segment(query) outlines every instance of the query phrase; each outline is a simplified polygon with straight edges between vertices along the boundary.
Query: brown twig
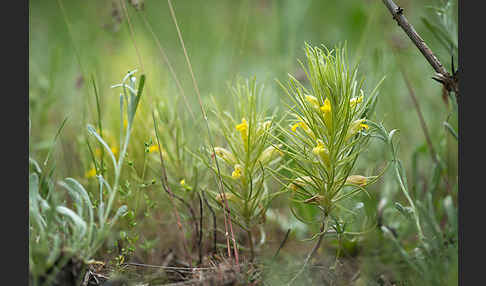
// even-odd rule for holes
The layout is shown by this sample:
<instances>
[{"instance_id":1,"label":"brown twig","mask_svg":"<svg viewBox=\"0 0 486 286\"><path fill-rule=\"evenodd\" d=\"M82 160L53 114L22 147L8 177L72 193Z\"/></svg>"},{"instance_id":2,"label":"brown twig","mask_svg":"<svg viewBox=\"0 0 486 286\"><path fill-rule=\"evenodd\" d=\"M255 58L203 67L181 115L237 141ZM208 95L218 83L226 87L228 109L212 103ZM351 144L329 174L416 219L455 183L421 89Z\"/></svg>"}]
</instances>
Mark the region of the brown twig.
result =
<instances>
[{"instance_id":1,"label":"brown twig","mask_svg":"<svg viewBox=\"0 0 486 286\"><path fill-rule=\"evenodd\" d=\"M391 0L383 0L383 2L392 15L394 19L416 46L436 72L436 75L432 78L440 83L449 91L454 91L457 101L459 97L458 77L456 71L453 71L453 76L448 72L441 63L424 41L409 22L403 14L403 9L397 5Z\"/></svg>"},{"instance_id":2,"label":"brown twig","mask_svg":"<svg viewBox=\"0 0 486 286\"><path fill-rule=\"evenodd\" d=\"M202 262L202 242L203 230L203 205L201 195L198 191L199 208L200 210L199 226L198 243L198 255L199 261L198 259L198 264L199 266Z\"/></svg>"}]
</instances>

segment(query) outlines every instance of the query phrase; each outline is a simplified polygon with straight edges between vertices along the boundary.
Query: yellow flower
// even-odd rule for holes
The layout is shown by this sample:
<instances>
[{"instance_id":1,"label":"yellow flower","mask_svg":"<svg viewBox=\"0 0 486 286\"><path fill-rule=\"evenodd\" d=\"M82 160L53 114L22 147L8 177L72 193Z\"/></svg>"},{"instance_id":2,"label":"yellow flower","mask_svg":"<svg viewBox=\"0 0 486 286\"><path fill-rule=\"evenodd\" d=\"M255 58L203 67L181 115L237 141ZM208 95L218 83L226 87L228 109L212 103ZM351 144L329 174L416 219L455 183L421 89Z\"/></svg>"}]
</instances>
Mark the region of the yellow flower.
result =
<instances>
[{"instance_id":1,"label":"yellow flower","mask_svg":"<svg viewBox=\"0 0 486 286\"><path fill-rule=\"evenodd\" d=\"M114 146L112 147L110 147L110 149L114 156L116 157L118 153L118 148ZM100 148L96 148L95 151L95 156L97 157L101 157L102 151ZM107 154L106 151L105 154Z\"/></svg>"},{"instance_id":2,"label":"yellow flower","mask_svg":"<svg viewBox=\"0 0 486 286\"><path fill-rule=\"evenodd\" d=\"M150 153L158 153L159 149L159 145L158 144L154 144L148 147L149 154ZM162 146L161 148L162 156L164 160L168 158L168 155L166 151Z\"/></svg>"},{"instance_id":3,"label":"yellow flower","mask_svg":"<svg viewBox=\"0 0 486 286\"><path fill-rule=\"evenodd\" d=\"M300 121L291 126L291 130L294 132L296 132L298 127L302 128L310 137L315 138L315 137L312 132L308 125L303 121Z\"/></svg>"},{"instance_id":4,"label":"yellow flower","mask_svg":"<svg viewBox=\"0 0 486 286\"><path fill-rule=\"evenodd\" d=\"M236 180L237 179L241 178L243 171L243 170L240 164L236 164L234 168L234 171L232 173L232 178Z\"/></svg>"},{"instance_id":5,"label":"yellow flower","mask_svg":"<svg viewBox=\"0 0 486 286\"><path fill-rule=\"evenodd\" d=\"M214 149L216 156L220 157L230 165L234 165L236 163L236 159L232 153L228 150L224 148L220 147L215 147Z\"/></svg>"},{"instance_id":6,"label":"yellow flower","mask_svg":"<svg viewBox=\"0 0 486 286\"><path fill-rule=\"evenodd\" d=\"M153 144L155 145L151 145L149 148L149 153L160 151L159 150L158 144Z\"/></svg>"},{"instance_id":7,"label":"yellow flower","mask_svg":"<svg viewBox=\"0 0 486 286\"><path fill-rule=\"evenodd\" d=\"M241 132L246 132L248 129L248 124L245 118L242 118L242 122L240 124L236 125L236 130L240 131Z\"/></svg>"},{"instance_id":8,"label":"yellow flower","mask_svg":"<svg viewBox=\"0 0 486 286\"><path fill-rule=\"evenodd\" d=\"M362 102L364 97L363 96L362 94L361 96L360 96L357 98L353 98L350 100L350 104L351 108L355 108L357 105L358 104Z\"/></svg>"},{"instance_id":9,"label":"yellow flower","mask_svg":"<svg viewBox=\"0 0 486 286\"><path fill-rule=\"evenodd\" d=\"M87 178L91 178L96 176L96 170L93 166L92 168L88 170L85 174L86 179Z\"/></svg>"},{"instance_id":10,"label":"yellow flower","mask_svg":"<svg viewBox=\"0 0 486 286\"><path fill-rule=\"evenodd\" d=\"M117 142L115 138L110 132L109 130L105 129L104 128L102 134L99 128L96 129L96 130L98 134L103 135L102 137L107 144L109 146L113 146L109 148L115 157L118 153L118 149L116 146ZM99 147L94 150L94 152L96 157L100 158L103 152L104 152L106 156L108 153L104 147Z\"/></svg>"},{"instance_id":11,"label":"yellow flower","mask_svg":"<svg viewBox=\"0 0 486 286\"><path fill-rule=\"evenodd\" d=\"M245 118L242 118L242 122L240 124L236 125L236 130L240 132L242 140L244 144L246 152L248 149L247 143L248 137L248 123Z\"/></svg>"},{"instance_id":12,"label":"yellow flower","mask_svg":"<svg viewBox=\"0 0 486 286\"><path fill-rule=\"evenodd\" d=\"M331 104L329 100L329 99L326 98L324 102L324 105L320 107L320 109L322 112L327 113L331 112Z\"/></svg>"},{"instance_id":13,"label":"yellow flower","mask_svg":"<svg viewBox=\"0 0 486 286\"><path fill-rule=\"evenodd\" d=\"M296 132L297 128L300 126L300 122L296 123L295 124L291 126L291 130L294 132Z\"/></svg>"},{"instance_id":14,"label":"yellow flower","mask_svg":"<svg viewBox=\"0 0 486 286\"><path fill-rule=\"evenodd\" d=\"M368 130L369 129L369 125L362 123L360 125L360 129L364 129Z\"/></svg>"},{"instance_id":15,"label":"yellow flower","mask_svg":"<svg viewBox=\"0 0 486 286\"><path fill-rule=\"evenodd\" d=\"M346 179L346 183L349 184L357 185L362 186L366 185L367 181L367 178L363 176L359 175L351 175Z\"/></svg>"},{"instance_id":16,"label":"yellow flower","mask_svg":"<svg viewBox=\"0 0 486 286\"><path fill-rule=\"evenodd\" d=\"M325 146L325 145L321 140L317 140L317 144L316 147L313 148L313 153L321 158L323 162L327 165L329 165L329 151Z\"/></svg>"},{"instance_id":17,"label":"yellow flower","mask_svg":"<svg viewBox=\"0 0 486 286\"><path fill-rule=\"evenodd\" d=\"M348 130L348 132L345 138L346 141L355 135L360 131L363 129L369 129L369 126L363 122L367 119L359 119L351 123L351 124Z\"/></svg>"},{"instance_id":18,"label":"yellow flower","mask_svg":"<svg viewBox=\"0 0 486 286\"><path fill-rule=\"evenodd\" d=\"M118 148L114 146L114 147L109 148L111 149L111 151L115 157L117 156L118 152Z\"/></svg>"},{"instance_id":19,"label":"yellow flower","mask_svg":"<svg viewBox=\"0 0 486 286\"><path fill-rule=\"evenodd\" d=\"M128 125L128 123L127 119L124 119L123 124L124 129L126 129Z\"/></svg>"},{"instance_id":20,"label":"yellow flower","mask_svg":"<svg viewBox=\"0 0 486 286\"><path fill-rule=\"evenodd\" d=\"M181 187L188 191L191 191L192 189L192 187L186 184L185 179L183 179L178 183L182 186Z\"/></svg>"},{"instance_id":21,"label":"yellow flower","mask_svg":"<svg viewBox=\"0 0 486 286\"><path fill-rule=\"evenodd\" d=\"M310 95L306 95L305 97L306 101L310 103L314 108L319 108L319 103L316 97Z\"/></svg>"},{"instance_id":22,"label":"yellow flower","mask_svg":"<svg viewBox=\"0 0 486 286\"><path fill-rule=\"evenodd\" d=\"M326 98L324 102L324 105L320 107L320 109L324 114L324 121L326 126L328 130L331 130L332 126L332 115L331 110L332 112L331 104L328 98Z\"/></svg>"}]
</instances>

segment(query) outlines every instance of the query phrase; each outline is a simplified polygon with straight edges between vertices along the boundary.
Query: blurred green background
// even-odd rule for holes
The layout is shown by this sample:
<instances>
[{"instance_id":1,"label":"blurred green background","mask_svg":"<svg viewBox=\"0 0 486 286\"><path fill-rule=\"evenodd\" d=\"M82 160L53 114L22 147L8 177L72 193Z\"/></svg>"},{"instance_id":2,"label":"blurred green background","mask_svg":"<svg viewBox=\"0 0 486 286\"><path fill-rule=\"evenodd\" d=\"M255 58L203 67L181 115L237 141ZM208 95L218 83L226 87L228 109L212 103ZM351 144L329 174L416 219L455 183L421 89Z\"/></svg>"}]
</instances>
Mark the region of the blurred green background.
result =
<instances>
[{"instance_id":1,"label":"blurred green background","mask_svg":"<svg viewBox=\"0 0 486 286\"><path fill-rule=\"evenodd\" d=\"M350 63L360 63L360 73L366 77L365 87L370 91L382 77L386 75L377 108L377 117L389 129L398 128L401 132L401 151L406 164L410 153L425 142L418 119L397 63L397 54L402 60L406 71L413 85L432 137L437 138L443 132L442 124L448 113L442 100L441 85L431 80L433 70L394 21L381 1L246 0L242 1L215 0L207 1L179 1L172 2L203 99L213 93L223 104L229 99L227 86L239 75L245 77L256 76L258 81L265 85L265 99L269 107L275 106L285 96L275 80L285 81L287 73L302 77L302 71L297 59L304 60L303 48L305 43L330 47L346 41ZM117 91L109 88L131 70L140 67L134 43L139 50L147 78L148 96L143 100L177 97L178 90L153 37L144 22L144 16L157 36L177 75L196 115L201 118L190 76L166 1L144 1L144 11L138 12L127 1L127 8L135 36L132 40L120 1L30 1L29 30L29 102L32 130L30 141L36 143L32 150L42 150L52 138L64 117L70 116L62 137L64 142L84 128L85 124L95 120L94 98L91 77L95 78L102 100L104 117L118 107ZM421 17L429 17L433 13L426 7L438 1L397 1L410 21L448 69L451 61L446 50L441 47L421 22ZM82 169L72 162L68 172L81 174ZM188 112L182 103L176 106L179 113ZM70 159L62 157L58 164L68 163ZM397 46L398 50L393 50L391 45Z\"/></svg>"}]
</instances>

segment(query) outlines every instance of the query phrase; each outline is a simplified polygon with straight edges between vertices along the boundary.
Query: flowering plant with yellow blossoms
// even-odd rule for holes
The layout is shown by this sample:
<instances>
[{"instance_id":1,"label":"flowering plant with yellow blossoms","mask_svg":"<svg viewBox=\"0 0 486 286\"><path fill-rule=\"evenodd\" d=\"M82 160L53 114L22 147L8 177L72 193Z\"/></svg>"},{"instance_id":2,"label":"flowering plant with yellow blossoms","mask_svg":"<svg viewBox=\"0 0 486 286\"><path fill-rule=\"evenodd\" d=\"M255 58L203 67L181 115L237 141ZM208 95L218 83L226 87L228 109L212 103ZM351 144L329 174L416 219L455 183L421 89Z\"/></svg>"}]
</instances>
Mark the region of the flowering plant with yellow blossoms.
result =
<instances>
[{"instance_id":1,"label":"flowering plant with yellow blossoms","mask_svg":"<svg viewBox=\"0 0 486 286\"><path fill-rule=\"evenodd\" d=\"M275 132L275 125L271 117L265 117L257 107L261 98L256 98L261 92L254 78L245 82L240 80L232 90L236 103L235 112L231 114L218 108L214 113L216 118L214 128L222 140L221 145L214 147L214 152L210 148L209 152L212 158L217 160L218 166L204 160L209 168L222 178L225 194L213 190L208 192L218 206L223 207L226 199L232 221L238 225L247 232L251 253L253 257L252 232L255 226L264 222L266 211L271 200L278 192L271 193L267 186L267 177L272 174L267 170L281 160L283 154L280 149L281 145L273 145L274 140L269 135ZM213 102L216 107L217 102Z\"/></svg>"},{"instance_id":2,"label":"flowering plant with yellow blossoms","mask_svg":"<svg viewBox=\"0 0 486 286\"><path fill-rule=\"evenodd\" d=\"M364 151L376 125L369 118L376 101L377 87L368 95L363 90L363 80L358 80L357 68L350 70L347 65L345 49L338 47L333 50L323 49L306 45L307 68L302 64L310 84L310 90L290 75L287 86L281 85L295 106L290 108L291 123L281 129L286 139L281 141L290 160L287 169L292 176L286 178L286 185L292 196L292 211L297 218L307 223L321 223L321 234L326 232L331 217L336 221L337 213L336 209L344 209L340 202L354 196L361 192L366 192L365 188L379 177L353 173L354 165L360 154ZM318 208L319 218L304 219L301 211L310 208Z\"/></svg>"}]
</instances>

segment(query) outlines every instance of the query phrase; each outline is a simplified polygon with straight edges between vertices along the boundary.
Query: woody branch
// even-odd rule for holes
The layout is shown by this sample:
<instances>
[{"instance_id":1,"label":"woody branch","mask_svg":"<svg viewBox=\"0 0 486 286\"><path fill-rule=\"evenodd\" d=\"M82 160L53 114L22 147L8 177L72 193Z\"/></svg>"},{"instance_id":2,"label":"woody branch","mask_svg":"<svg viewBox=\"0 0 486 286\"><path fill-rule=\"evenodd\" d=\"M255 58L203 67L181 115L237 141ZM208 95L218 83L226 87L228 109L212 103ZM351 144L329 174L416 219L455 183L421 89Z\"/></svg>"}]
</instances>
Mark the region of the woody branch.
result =
<instances>
[{"instance_id":1,"label":"woody branch","mask_svg":"<svg viewBox=\"0 0 486 286\"><path fill-rule=\"evenodd\" d=\"M453 76L448 72L441 63L424 41L409 22L403 14L403 9L397 5L391 0L383 0L383 2L390 12L398 24L404 31L423 55L436 72L436 74L433 79L441 83L445 87L448 92L453 91L456 96L456 101L459 97L459 92L457 72L453 70Z\"/></svg>"}]
</instances>

